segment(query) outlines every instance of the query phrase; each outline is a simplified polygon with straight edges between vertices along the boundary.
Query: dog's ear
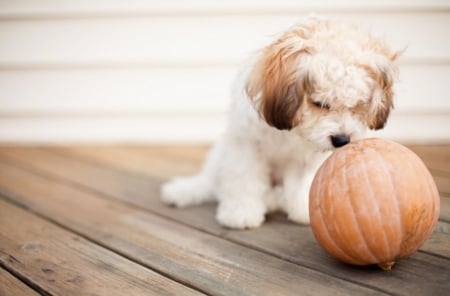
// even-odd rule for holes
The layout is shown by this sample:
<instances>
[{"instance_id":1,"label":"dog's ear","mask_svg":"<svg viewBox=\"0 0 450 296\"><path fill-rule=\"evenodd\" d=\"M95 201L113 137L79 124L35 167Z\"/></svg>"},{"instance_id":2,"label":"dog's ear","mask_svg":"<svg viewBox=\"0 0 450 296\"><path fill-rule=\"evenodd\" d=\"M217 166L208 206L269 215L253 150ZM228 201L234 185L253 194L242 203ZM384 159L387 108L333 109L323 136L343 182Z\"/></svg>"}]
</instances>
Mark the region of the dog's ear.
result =
<instances>
[{"instance_id":1,"label":"dog's ear","mask_svg":"<svg viewBox=\"0 0 450 296\"><path fill-rule=\"evenodd\" d=\"M373 78L376 84L372 96L369 109L369 114L367 118L368 127L375 130L382 129L385 125L391 110L394 106L393 101L394 92L393 91L393 85L398 75L398 69L395 62L399 54L396 53L390 56L384 56L376 61L375 65L371 66L366 66L370 76Z\"/></svg>"},{"instance_id":2,"label":"dog's ear","mask_svg":"<svg viewBox=\"0 0 450 296\"><path fill-rule=\"evenodd\" d=\"M253 68L248 78L246 86L246 91L248 96L253 102L257 110L267 123L272 126L281 130L288 130L294 127L299 122L296 116L304 98L304 95L310 85L307 80L307 74L306 67L302 67L307 57L311 54L311 50L306 47L304 42L306 37L309 33L310 27L299 26L286 33L274 43L264 49L262 55Z\"/></svg>"}]
</instances>

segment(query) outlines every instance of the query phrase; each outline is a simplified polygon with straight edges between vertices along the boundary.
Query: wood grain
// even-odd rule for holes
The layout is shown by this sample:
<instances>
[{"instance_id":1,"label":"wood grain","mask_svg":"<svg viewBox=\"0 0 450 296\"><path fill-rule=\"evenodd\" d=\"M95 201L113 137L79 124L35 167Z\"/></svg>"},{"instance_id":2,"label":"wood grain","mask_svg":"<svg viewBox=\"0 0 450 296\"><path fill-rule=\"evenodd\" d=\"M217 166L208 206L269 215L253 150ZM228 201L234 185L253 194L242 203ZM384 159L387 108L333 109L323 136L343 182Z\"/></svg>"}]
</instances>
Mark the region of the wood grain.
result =
<instances>
[{"instance_id":1,"label":"wood grain","mask_svg":"<svg viewBox=\"0 0 450 296\"><path fill-rule=\"evenodd\" d=\"M145 174L137 174L137 164L133 169L131 174L126 168L119 170L120 164L123 160L114 162L114 157L104 157L107 149L102 150L102 161L95 160L91 157L76 156L66 151L53 151L34 149L14 150L2 149L0 154L4 160L10 161L29 170L35 170L40 174L56 180L102 194L105 199L113 198L130 203L167 218L210 233L220 238L224 238L288 261L354 282L382 289L391 293L405 294L410 293L419 295L426 290L440 289L448 286L447 282L448 276L441 269L448 270L448 253L442 252L442 247L449 243L448 233L438 234L438 244L429 243L422 248L429 254L421 252L417 253L407 260L402 261L394 270L394 276L387 278L375 270L366 268L360 269L343 265L335 261L317 247L311 232L308 227L301 227L286 221L285 217L279 215L269 216L269 221L262 227L253 231L244 232L227 230L217 225L214 218L214 206L208 206L185 209L174 209L166 207L159 202L158 196L160 179L151 176L147 167ZM170 157L161 155L167 162L162 165L171 167L176 173L178 160L170 162ZM405 290L404 281L417 283L417 286L412 286ZM153 167L154 171L158 171L160 167ZM143 153L142 158L147 157L147 153ZM417 276L424 272L426 276ZM438 258L431 254L439 254ZM148 183L157 183L152 186ZM135 149L134 153L140 154ZM438 231L446 228L441 227Z\"/></svg>"},{"instance_id":2,"label":"wood grain","mask_svg":"<svg viewBox=\"0 0 450 296\"><path fill-rule=\"evenodd\" d=\"M85 295L95 293L99 295L171 295L175 294L190 295L199 295L199 293L170 280L152 271L121 257L116 254L56 226L0 199L0 239L2 243L0 247L0 264L4 266L25 278L41 290L52 295Z\"/></svg>"},{"instance_id":3,"label":"wood grain","mask_svg":"<svg viewBox=\"0 0 450 296\"><path fill-rule=\"evenodd\" d=\"M18 279L2 268L0 268L0 296L35 296L39 295L38 293L26 285Z\"/></svg>"},{"instance_id":4,"label":"wood grain","mask_svg":"<svg viewBox=\"0 0 450 296\"><path fill-rule=\"evenodd\" d=\"M55 182L2 163L0 167L0 188L9 199L43 215L88 238L144 265L156 270L190 286L194 286L208 294L223 295L271 295L278 293L286 296L294 291L304 291L302 295L312 295L323 294L346 295L361 294L374 295L385 294L378 289L371 289L283 260L202 232L125 204Z\"/></svg>"},{"instance_id":5,"label":"wood grain","mask_svg":"<svg viewBox=\"0 0 450 296\"><path fill-rule=\"evenodd\" d=\"M166 179L173 176L175 170L180 175L191 175L197 173L201 168L202 163L208 150L208 146L190 146L183 148L183 150L169 146L152 146L147 148L137 147L107 147L74 147L46 149L54 153L62 153L71 155L83 161L88 160L90 163L105 167L110 166L117 169L144 175ZM188 159L185 155L189 155Z\"/></svg>"}]
</instances>

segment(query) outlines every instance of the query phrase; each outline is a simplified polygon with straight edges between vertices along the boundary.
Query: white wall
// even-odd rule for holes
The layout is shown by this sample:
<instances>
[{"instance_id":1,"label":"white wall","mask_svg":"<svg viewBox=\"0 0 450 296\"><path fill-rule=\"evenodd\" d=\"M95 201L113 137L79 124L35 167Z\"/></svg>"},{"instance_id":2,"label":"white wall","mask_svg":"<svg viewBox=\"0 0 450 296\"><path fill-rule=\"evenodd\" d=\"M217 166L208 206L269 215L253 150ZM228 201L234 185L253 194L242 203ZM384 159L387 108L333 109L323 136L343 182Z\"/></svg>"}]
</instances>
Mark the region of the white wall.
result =
<instances>
[{"instance_id":1,"label":"white wall","mask_svg":"<svg viewBox=\"0 0 450 296\"><path fill-rule=\"evenodd\" d=\"M387 127L380 135L404 142L437 143L450 141L450 0L374 0L370 1L344 0L327 1L323 0L234 0L220 1L198 0L147 1L141 0L73 0L69 1L47 0L0 0L0 143L62 143L103 142L162 143L209 142L220 134L224 126L224 117L229 101L229 87L239 66L248 55L272 40L273 36L296 22L299 18L312 12L360 23L371 28L374 32L385 35L395 49L408 48L400 62L400 82L396 89L397 97L396 108Z\"/></svg>"}]
</instances>

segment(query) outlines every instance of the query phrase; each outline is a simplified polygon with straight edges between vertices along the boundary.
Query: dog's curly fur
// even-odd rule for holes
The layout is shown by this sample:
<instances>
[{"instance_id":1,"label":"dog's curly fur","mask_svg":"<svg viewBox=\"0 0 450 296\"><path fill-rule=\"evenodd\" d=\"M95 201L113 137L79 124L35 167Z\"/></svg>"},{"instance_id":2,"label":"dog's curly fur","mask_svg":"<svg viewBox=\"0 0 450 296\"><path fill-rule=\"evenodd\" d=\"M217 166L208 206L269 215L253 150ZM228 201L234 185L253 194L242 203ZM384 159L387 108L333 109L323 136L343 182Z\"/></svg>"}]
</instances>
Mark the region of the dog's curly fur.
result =
<instances>
[{"instance_id":1,"label":"dog's curly fur","mask_svg":"<svg viewBox=\"0 0 450 296\"><path fill-rule=\"evenodd\" d=\"M332 149L364 136L366 129L382 129L394 104L392 87L398 72L396 62L398 52L392 52L384 41L355 26L319 17L308 17L282 34L277 40L265 48L238 78L234 90L234 98L226 132L213 148L201 172L193 177L177 178L163 185L161 192L163 201L180 207L215 200L219 202L216 217L221 224L233 228L250 228L260 226L268 211L283 210L288 214L288 218L299 223L309 223L308 200L310 185L317 169Z\"/></svg>"}]
</instances>

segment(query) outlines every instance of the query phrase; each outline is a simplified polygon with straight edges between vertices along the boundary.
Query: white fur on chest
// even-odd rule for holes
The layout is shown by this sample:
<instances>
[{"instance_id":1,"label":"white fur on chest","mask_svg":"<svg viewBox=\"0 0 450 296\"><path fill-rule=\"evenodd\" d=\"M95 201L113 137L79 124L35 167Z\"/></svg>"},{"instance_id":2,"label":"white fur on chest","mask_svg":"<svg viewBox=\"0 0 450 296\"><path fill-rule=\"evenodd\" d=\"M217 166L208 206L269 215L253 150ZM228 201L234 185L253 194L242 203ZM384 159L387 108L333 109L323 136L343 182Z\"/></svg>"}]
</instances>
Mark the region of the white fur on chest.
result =
<instances>
[{"instance_id":1,"label":"white fur on chest","mask_svg":"<svg viewBox=\"0 0 450 296\"><path fill-rule=\"evenodd\" d=\"M232 106L230 114L230 123L228 133L229 136L234 137L239 141L246 142L250 145L254 146L258 153L260 154L261 160L276 168L281 168L288 165L290 166L294 164L300 167L304 167L318 156L329 153L321 152L311 143L304 139L297 133L293 131L279 130L270 126L258 116L247 97L240 97Z\"/></svg>"}]
</instances>

